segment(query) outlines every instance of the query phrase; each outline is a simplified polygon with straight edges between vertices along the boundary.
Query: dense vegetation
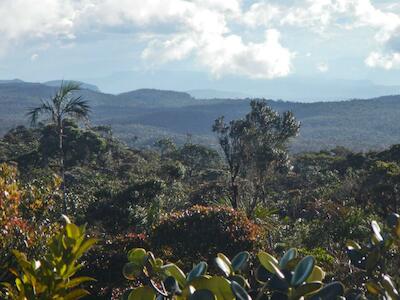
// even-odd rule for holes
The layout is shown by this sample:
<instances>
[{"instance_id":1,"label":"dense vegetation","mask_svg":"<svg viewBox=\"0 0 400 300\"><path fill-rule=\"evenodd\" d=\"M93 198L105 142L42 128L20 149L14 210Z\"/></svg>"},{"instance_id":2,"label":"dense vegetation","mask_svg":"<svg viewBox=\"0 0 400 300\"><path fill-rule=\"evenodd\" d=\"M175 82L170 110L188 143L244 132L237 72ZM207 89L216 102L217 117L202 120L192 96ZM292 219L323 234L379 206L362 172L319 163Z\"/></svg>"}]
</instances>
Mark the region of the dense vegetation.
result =
<instances>
[{"instance_id":1,"label":"dense vegetation","mask_svg":"<svg viewBox=\"0 0 400 300\"><path fill-rule=\"evenodd\" d=\"M129 145L135 147L150 147L159 139L169 137L180 145L188 141L217 148L217 141L211 131L213 121L223 114L228 121L240 118L249 111L249 99L239 100L220 99L206 100L193 99L188 93L144 89L116 95L104 94L84 84L84 89L80 93L89 103L92 108L91 121L94 125L111 125L115 135ZM382 150L400 141L400 124L397 119L400 112L400 96L388 96L367 100L355 100L335 102L301 103L277 101L268 101L269 105L279 112L291 110L302 124L302 129L299 136L290 144L292 152L317 151L343 146L354 151ZM39 104L41 99L45 99L54 95L56 88L42 84L15 82L0 83L0 104L4 109L0 110L0 134L4 134L13 127L23 124L28 125L25 115L26 110Z\"/></svg>"},{"instance_id":2,"label":"dense vegetation","mask_svg":"<svg viewBox=\"0 0 400 300\"><path fill-rule=\"evenodd\" d=\"M399 263L400 225L398 214L400 179L400 144L381 151L354 152L342 147L324 151L290 154L289 150L294 138L302 129L294 113L277 113L264 101L251 101L246 115L234 120L215 119L213 129L220 148L209 148L190 139L179 145L169 138L158 139L151 148L141 149L128 146L115 137L108 126L88 126L87 122L77 123L74 113L60 123L55 120L38 119L35 127L18 126L8 131L0 141L0 282L5 282L2 299L110 299L207 299L301 299L335 299L340 296L350 299L399 299L397 290L400 283ZM76 94L67 93L66 100L72 100ZM62 129L62 143L60 149L60 125ZM60 218L62 213L70 218Z\"/></svg>"}]
</instances>

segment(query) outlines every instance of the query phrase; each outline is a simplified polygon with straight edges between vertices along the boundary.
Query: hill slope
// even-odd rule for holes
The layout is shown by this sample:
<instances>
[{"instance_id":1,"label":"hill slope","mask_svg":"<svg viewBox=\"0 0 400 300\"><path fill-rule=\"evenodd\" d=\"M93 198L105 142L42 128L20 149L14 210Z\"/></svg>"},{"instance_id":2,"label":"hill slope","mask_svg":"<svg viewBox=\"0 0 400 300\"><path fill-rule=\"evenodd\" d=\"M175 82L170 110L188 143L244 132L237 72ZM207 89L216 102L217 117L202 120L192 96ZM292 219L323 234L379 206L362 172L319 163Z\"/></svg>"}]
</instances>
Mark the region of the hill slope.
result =
<instances>
[{"instance_id":1,"label":"hill slope","mask_svg":"<svg viewBox=\"0 0 400 300\"><path fill-rule=\"evenodd\" d=\"M105 94L91 90L84 90L80 92L84 98L88 100L92 107L91 121L95 124L111 125L115 133L127 142L145 146L151 144L157 139L163 136L172 136L179 142L185 141L190 133L192 139L198 142L215 145L216 141L211 131L212 122L220 115L225 115L227 120L243 116L249 109L248 100L232 100L226 99L198 100L185 93L170 91L144 89L118 95ZM356 100L337 102L300 103L277 101L269 101L270 105L278 111L291 110L302 123L301 134L293 143L293 151L315 150L331 148L341 145L356 150L380 149L389 145L400 142L400 96L387 96L366 100ZM27 109L39 103L41 99L54 95L56 88L42 84L11 81L0 84L0 131L1 135L14 126L27 123L25 115Z\"/></svg>"}]
</instances>

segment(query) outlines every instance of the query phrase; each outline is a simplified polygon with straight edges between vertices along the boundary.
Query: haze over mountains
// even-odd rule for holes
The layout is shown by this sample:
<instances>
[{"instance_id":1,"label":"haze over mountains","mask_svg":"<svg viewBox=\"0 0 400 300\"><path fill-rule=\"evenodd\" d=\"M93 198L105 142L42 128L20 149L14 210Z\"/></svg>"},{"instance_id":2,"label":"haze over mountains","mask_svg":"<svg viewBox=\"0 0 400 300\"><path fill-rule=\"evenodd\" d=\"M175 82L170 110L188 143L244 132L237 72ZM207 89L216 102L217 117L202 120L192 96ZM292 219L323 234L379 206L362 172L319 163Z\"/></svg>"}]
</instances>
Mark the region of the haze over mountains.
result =
<instances>
[{"instance_id":1,"label":"haze over mountains","mask_svg":"<svg viewBox=\"0 0 400 300\"><path fill-rule=\"evenodd\" d=\"M84 84L81 94L92 106L91 123L101 125L111 125L114 133L128 143L140 146L150 146L160 137L171 136L179 142L190 140L210 145L216 145L216 141L211 129L214 120L222 114L228 120L242 117L249 109L249 99L198 99L187 93L183 92L149 89L140 89L116 95L103 93L95 86ZM338 146L344 146L356 150L380 149L400 141L400 123L398 119L400 112L400 96L386 96L367 100L356 100L336 102L325 102L307 103L276 101L269 100L269 104L278 111L291 110L302 123L300 136L293 142L292 151L328 149ZM10 81L0 81L0 134L2 135L13 127L21 124L28 125L25 115L28 108L37 105L41 99L51 97L61 82L33 83L12 80Z\"/></svg>"},{"instance_id":2,"label":"haze over mountains","mask_svg":"<svg viewBox=\"0 0 400 300\"><path fill-rule=\"evenodd\" d=\"M157 72L149 71L130 71L115 73L105 77L85 80L96 85L103 91L110 93L119 93L142 88L153 88L167 90L193 91L193 95L205 98L243 98L243 96L258 97L298 102L334 101L358 98L371 98L386 95L400 94L400 85L381 85L368 80L337 79L329 76L296 76L267 80L241 77L237 76L226 76L216 79L204 73L192 71L180 71L158 70Z\"/></svg>"}]
</instances>

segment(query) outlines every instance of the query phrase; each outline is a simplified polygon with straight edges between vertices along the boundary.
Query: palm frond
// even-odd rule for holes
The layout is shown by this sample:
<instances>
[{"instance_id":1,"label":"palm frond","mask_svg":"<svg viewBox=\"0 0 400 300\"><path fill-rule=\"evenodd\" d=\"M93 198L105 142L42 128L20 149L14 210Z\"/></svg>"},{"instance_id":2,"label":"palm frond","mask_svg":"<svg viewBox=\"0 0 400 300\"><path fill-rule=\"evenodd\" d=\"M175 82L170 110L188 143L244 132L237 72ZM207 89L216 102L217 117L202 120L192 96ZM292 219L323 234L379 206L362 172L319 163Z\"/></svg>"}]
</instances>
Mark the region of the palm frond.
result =
<instances>
[{"instance_id":1,"label":"palm frond","mask_svg":"<svg viewBox=\"0 0 400 300\"><path fill-rule=\"evenodd\" d=\"M63 114L68 115L72 115L77 118L86 118L90 112L91 111L87 101L83 100L81 96L77 97L69 100L65 106L63 110Z\"/></svg>"},{"instance_id":2,"label":"palm frond","mask_svg":"<svg viewBox=\"0 0 400 300\"><path fill-rule=\"evenodd\" d=\"M79 83L72 81L64 82L64 80L61 84L58 94L59 94L61 98L65 98L67 96L72 92L81 90L81 86Z\"/></svg>"},{"instance_id":3,"label":"palm frond","mask_svg":"<svg viewBox=\"0 0 400 300\"><path fill-rule=\"evenodd\" d=\"M56 95L52 98L55 107L57 107L61 112L62 108L63 102L65 102L71 94L72 93L80 90L80 84L76 82L72 81L68 81L66 82L62 81L59 90L58 90Z\"/></svg>"},{"instance_id":4,"label":"palm frond","mask_svg":"<svg viewBox=\"0 0 400 300\"><path fill-rule=\"evenodd\" d=\"M26 115L29 117L31 125L33 126L38 123L37 122L39 118L40 115L44 113L48 113L53 116L54 112L53 108L49 102L45 101L42 100L42 102L40 106L32 108L28 111Z\"/></svg>"}]
</instances>

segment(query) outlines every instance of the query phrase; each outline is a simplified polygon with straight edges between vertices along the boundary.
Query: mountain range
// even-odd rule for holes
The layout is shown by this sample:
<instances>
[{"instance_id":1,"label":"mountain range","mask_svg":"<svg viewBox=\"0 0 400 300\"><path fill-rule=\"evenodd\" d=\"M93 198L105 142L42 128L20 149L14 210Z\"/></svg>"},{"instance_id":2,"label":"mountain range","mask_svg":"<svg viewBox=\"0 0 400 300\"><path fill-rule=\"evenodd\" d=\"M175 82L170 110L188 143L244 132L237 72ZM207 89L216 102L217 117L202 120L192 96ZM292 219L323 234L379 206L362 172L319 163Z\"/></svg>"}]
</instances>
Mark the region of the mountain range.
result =
<instances>
[{"instance_id":1,"label":"mountain range","mask_svg":"<svg viewBox=\"0 0 400 300\"><path fill-rule=\"evenodd\" d=\"M242 117L248 112L250 99L198 99L185 92L150 89L141 89L115 95L100 92L96 86L87 85L79 92L92 106L91 121L94 125L110 125L114 133L128 144L143 147L151 145L159 138L169 136L181 143L189 140L213 146L217 145L215 137L211 131L211 126L216 118L223 114L229 120ZM358 151L380 149L400 142L400 96L394 95L362 100L353 99L345 101L308 103L268 100L269 105L279 111L291 110L302 123L301 133L293 142L291 148L293 152L327 149L342 146ZM16 80L0 81L0 136L13 127L21 124L28 125L26 114L27 109L36 105L43 99L53 96L60 82L42 83L33 83Z\"/></svg>"},{"instance_id":2,"label":"mountain range","mask_svg":"<svg viewBox=\"0 0 400 300\"><path fill-rule=\"evenodd\" d=\"M81 81L90 82L96 85L103 91L115 94L130 90L142 88L154 88L163 90L168 89L183 91L188 91L197 98L243 98L243 96L269 98L295 102L338 101L345 99L378 97L384 95L400 94L400 86L380 84L367 80L355 80L330 77L326 74L319 76L292 76L267 80L228 75L218 78L207 75L201 72L180 70L135 70L110 74L106 77L83 79Z\"/></svg>"}]
</instances>

